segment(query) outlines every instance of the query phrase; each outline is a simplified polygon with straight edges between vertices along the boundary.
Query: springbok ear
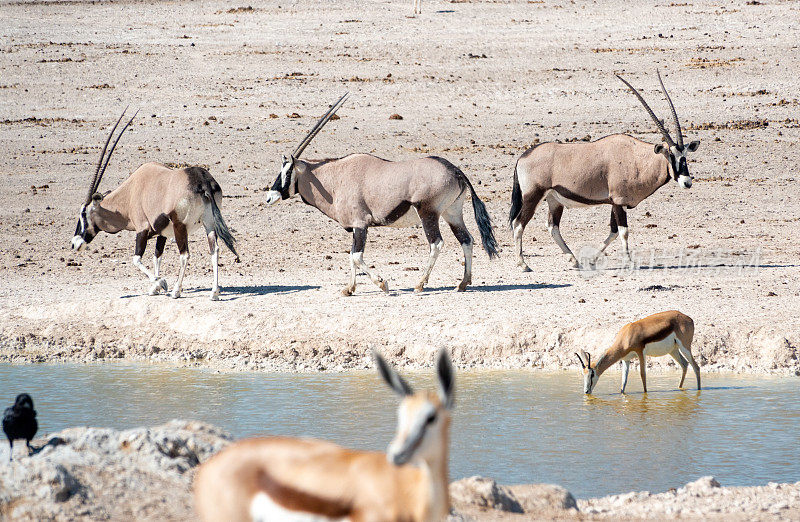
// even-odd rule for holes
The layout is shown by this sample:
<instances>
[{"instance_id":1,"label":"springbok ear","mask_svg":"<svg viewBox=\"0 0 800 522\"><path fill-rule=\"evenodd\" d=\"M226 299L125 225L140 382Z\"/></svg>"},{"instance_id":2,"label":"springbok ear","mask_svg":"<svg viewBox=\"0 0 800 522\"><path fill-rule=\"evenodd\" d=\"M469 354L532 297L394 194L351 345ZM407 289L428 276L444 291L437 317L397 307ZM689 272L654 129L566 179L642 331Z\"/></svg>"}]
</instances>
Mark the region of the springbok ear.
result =
<instances>
[{"instance_id":1,"label":"springbok ear","mask_svg":"<svg viewBox=\"0 0 800 522\"><path fill-rule=\"evenodd\" d=\"M98 192L97 192L92 195L92 201L98 202L103 200L104 196L104 195Z\"/></svg>"},{"instance_id":2,"label":"springbok ear","mask_svg":"<svg viewBox=\"0 0 800 522\"><path fill-rule=\"evenodd\" d=\"M446 350L443 349L439 352L437 364L437 371L439 382L439 396L446 409L451 409L454 404L454 372L450 358Z\"/></svg>"},{"instance_id":3,"label":"springbok ear","mask_svg":"<svg viewBox=\"0 0 800 522\"><path fill-rule=\"evenodd\" d=\"M582 357L576 351L575 353L576 357L577 357L582 368L585 369L586 367L586 366Z\"/></svg>"},{"instance_id":4,"label":"springbok ear","mask_svg":"<svg viewBox=\"0 0 800 522\"><path fill-rule=\"evenodd\" d=\"M381 375L387 384L400 396L407 396L413 394L413 390L407 382L389 365L377 351L374 351L373 354L375 361Z\"/></svg>"},{"instance_id":5,"label":"springbok ear","mask_svg":"<svg viewBox=\"0 0 800 522\"><path fill-rule=\"evenodd\" d=\"M666 152L667 148L662 144L656 144L654 147L654 152L657 154L662 154Z\"/></svg>"},{"instance_id":6,"label":"springbok ear","mask_svg":"<svg viewBox=\"0 0 800 522\"><path fill-rule=\"evenodd\" d=\"M694 152L698 149L700 142L699 140L695 140L690 143L689 144L686 148L689 152Z\"/></svg>"}]
</instances>

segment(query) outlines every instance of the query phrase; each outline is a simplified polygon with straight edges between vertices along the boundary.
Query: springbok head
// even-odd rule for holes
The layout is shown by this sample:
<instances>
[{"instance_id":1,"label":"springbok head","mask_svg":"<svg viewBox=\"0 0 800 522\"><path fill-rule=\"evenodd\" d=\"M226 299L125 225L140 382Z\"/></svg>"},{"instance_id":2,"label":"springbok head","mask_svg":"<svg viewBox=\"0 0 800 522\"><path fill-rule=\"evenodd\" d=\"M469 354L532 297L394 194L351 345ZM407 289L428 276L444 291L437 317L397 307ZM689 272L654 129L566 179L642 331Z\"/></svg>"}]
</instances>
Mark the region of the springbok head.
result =
<instances>
[{"instance_id":1,"label":"springbok head","mask_svg":"<svg viewBox=\"0 0 800 522\"><path fill-rule=\"evenodd\" d=\"M587 351L582 351L582 356L576 352L575 354L581 365L583 371L584 383L584 393L590 395L599 378L596 372L595 367L591 366L590 355Z\"/></svg>"},{"instance_id":2,"label":"springbok head","mask_svg":"<svg viewBox=\"0 0 800 522\"><path fill-rule=\"evenodd\" d=\"M378 354L374 354L380 373L386 382L402 399L398 411L398 424L396 434L387 451L388 460L395 465L401 465L409 462L422 461L430 462L441 456L448 443L448 434L450 419L450 411L454 404L454 373L448 353L443 350L438 354L437 371L439 386L438 392L429 392L414 393L409 384Z\"/></svg>"},{"instance_id":3,"label":"springbok head","mask_svg":"<svg viewBox=\"0 0 800 522\"><path fill-rule=\"evenodd\" d=\"M271 205L280 200L288 199L297 193L297 174L295 169L295 165L303 151L342 105L350 92L346 92L320 119L312 129L301 142L295 151L289 156L283 156L282 164L280 173L267 193L267 204Z\"/></svg>"},{"instance_id":4,"label":"springbok head","mask_svg":"<svg viewBox=\"0 0 800 522\"><path fill-rule=\"evenodd\" d=\"M670 106L675 128L677 142L673 139L664 125L656 116L639 92L629 83L619 75L617 76L634 94L642 104L655 123L664 138L664 143L656 145L654 149L656 154L663 154L667 159L671 168L673 179L682 187L687 189L691 187L693 178L689 173L686 156L687 152L695 152L699 146L699 140L692 141L688 145L684 145L684 139L676 110L664 85L659 71L656 72L663 92Z\"/></svg>"},{"instance_id":5,"label":"springbok head","mask_svg":"<svg viewBox=\"0 0 800 522\"><path fill-rule=\"evenodd\" d=\"M105 143L85 200L80 209L78 221L74 235L71 241L73 250L80 250L87 244L91 242L98 233L98 229L94 222L93 217L95 209L95 204L103 199L103 195L97 192L100 183L114 150L122 135L138 113L138 110L129 121L125 124L113 143L106 156L106 151L113 135L124 116L127 110L127 106L112 129Z\"/></svg>"}]
</instances>

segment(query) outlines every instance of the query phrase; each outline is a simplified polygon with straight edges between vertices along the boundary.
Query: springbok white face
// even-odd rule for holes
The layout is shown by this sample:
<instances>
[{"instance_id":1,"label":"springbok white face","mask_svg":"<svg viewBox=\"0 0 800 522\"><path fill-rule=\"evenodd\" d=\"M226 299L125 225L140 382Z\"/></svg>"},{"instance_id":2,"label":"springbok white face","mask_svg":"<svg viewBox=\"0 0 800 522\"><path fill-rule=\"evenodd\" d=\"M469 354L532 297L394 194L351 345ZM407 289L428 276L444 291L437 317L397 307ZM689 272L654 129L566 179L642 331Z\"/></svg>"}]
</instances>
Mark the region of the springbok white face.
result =
<instances>
[{"instance_id":1,"label":"springbok white face","mask_svg":"<svg viewBox=\"0 0 800 522\"><path fill-rule=\"evenodd\" d=\"M380 373L389 386L403 398L398 410L398 425L396 434L387 451L387 459L396 466L416 461L431 461L436 455L440 455L446 440L450 419L450 414L454 401L454 375L449 357L445 351L441 351L437 363L437 370L439 381L439 393L427 392L415 394L404 379L376 353L375 357Z\"/></svg>"},{"instance_id":2,"label":"springbok white face","mask_svg":"<svg viewBox=\"0 0 800 522\"><path fill-rule=\"evenodd\" d=\"M577 353L575 353L579 360L583 371L584 387L584 393L590 395L599 378L594 367L590 366L590 355L587 351L582 351L583 357Z\"/></svg>"},{"instance_id":3,"label":"springbok white face","mask_svg":"<svg viewBox=\"0 0 800 522\"><path fill-rule=\"evenodd\" d=\"M288 157L284 156L280 173L267 194L267 204L271 205L282 199L288 199L297 193L296 186L296 172L294 168L295 159L292 155Z\"/></svg>"}]
</instances>

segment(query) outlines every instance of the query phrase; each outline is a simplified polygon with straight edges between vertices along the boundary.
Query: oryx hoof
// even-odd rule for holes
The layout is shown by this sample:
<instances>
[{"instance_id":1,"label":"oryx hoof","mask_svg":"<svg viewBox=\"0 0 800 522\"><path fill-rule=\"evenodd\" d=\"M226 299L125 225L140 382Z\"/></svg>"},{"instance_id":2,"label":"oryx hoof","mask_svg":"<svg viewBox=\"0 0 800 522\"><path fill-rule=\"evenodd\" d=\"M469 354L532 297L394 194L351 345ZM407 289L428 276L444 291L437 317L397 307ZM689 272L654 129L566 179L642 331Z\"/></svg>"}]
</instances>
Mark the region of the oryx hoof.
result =
<instances>
[{"instance_id":1,"label":"oryx hoof","mask_svg":"<svg viewBox=\"0 0 800 522\"><path fill-rule=\"evenodd\" d=\"M532 272L531 268L523 261L521 259L517 264L518 266L522 268L522 272Z\"/></svg>"},{"instance_id":2,"label":"oryx hoof","mask_svg":"<svg viewBox=\"0 0 800 522\"><path fill-rule=\"evenodd\" d=\"M173 290L170 296L171 296L172 299L176 299L180 297L181 293L176 287L176 289L173 289Z\"/></svg>"},{"instance_id":3,"label":"oryx hoof","mask_svg":"<svg viewBox=\"0 0 800 522\"><path fill-rule=\"evenodd\" d=\"M419 283L414 287L414 292L417 293L423 292L424 291L424 287L427 282L428 281L423 281Z\"/></svg>"},{"instance_id":4,"label":"oryx hoof","mask_svg":"<svg viewBox=\"0 0 800 522\"><path fill-rule=\"evenodd\" d=\"M162 290L167 293L168 287L167 281L163 278L157 279L149 291L149 295L155 295L159 294Z\"/></svg>"},{"instance_id":5,"label":"oryx hoof","mask_svg":"<svg viewBox=\"0 0 800 522\"><path fill-rule=\"evenodd\" d=\"M454 290L457 292L462 292L466 291L467 287L472 283L470 279L466 281L462 281Z\"/></svg>"},{"instance_id":6,"label":"oryx hoof","mask_svg":"<svg viewBox=\"0 0 800 522\"><path fill-rule=\"evenodd\" d=\"M217 290L212 290L212 291L210 295L210 300L213 301L219 301L219 297L220 293L219 289L215 289Z\"/></svg>"},{"instance_id":7,"label":"oryx hoof","mask_svg":"<svg viewBox=\"0 0 800 522\"><path fill-rule=\"evenodd\" d=\"M581 268L580 262L573 256L571 256L570 259L570 264L572 268L576 268L577 269Z\"/></svg>"},{"instance_id":8,"label":"oryx hoof","mask_svg":"<svg viewBox=\"0 0 800 522\"><path fill-rule=\"evenodd\" d=\"M388 283L384 280L380 280L377 284L378 287L384 292L388 294L389 292Z\"/></svg>"},{"instance_id":9,"label":"oryx hoof","mask_svg":"<svg viewBox=\"0 0 800 522\"><path fill-rule=\"evenodd\" d=\"M347 297L352 296L355 290L355 287L354 286L352 287L347 287L341 291L342 295Z\"/></svg>"}]
</instances>

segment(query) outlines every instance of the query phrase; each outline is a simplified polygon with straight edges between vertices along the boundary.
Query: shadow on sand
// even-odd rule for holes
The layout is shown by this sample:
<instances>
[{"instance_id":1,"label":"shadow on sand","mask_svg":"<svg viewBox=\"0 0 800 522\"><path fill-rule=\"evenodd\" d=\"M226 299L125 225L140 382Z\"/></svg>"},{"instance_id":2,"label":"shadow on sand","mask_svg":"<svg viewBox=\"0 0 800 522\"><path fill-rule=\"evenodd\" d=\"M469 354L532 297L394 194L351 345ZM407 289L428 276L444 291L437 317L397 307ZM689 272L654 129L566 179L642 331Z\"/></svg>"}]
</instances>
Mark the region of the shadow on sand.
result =
<instances>
[{"instance_id":1,"label":"shadow on sand","mask_svg":"<svg viewBox=\"0 0 800 522\"><path fill-rule=\"evenodd\" d=\"M310 290L318 290L320 286L305 285L295 286L271 285L259 285L255 286L221 286L220 301L226 301L238 299L244 297L287 294ZM193 295L191 296L206 294L210 292L210 288L192 288L181 291L183 296ZM148 294L132 294L119 297L122 299L133 298L143 296L148 298ZM163 293L153 297L169 298L169 294Z\"/></svg>"},{"instance_id":2,"label":"shadow on sand","mask_svg":"<svg viewBox=\"0 0 800 522\"><path fill-rule=\"evenodd\" d=\"M531 283L523 284L492 285L474 286L469 286L465 293L476 292L506 291L515 290L535 290L565 288L573 285L570 284ZM441 287L426 287L424 291L418 295L432 295L442 293L454 292L454 286ZM394 290L398 294L405 294L414 293L413 287Z\"/></svg>"}]
</instances>

